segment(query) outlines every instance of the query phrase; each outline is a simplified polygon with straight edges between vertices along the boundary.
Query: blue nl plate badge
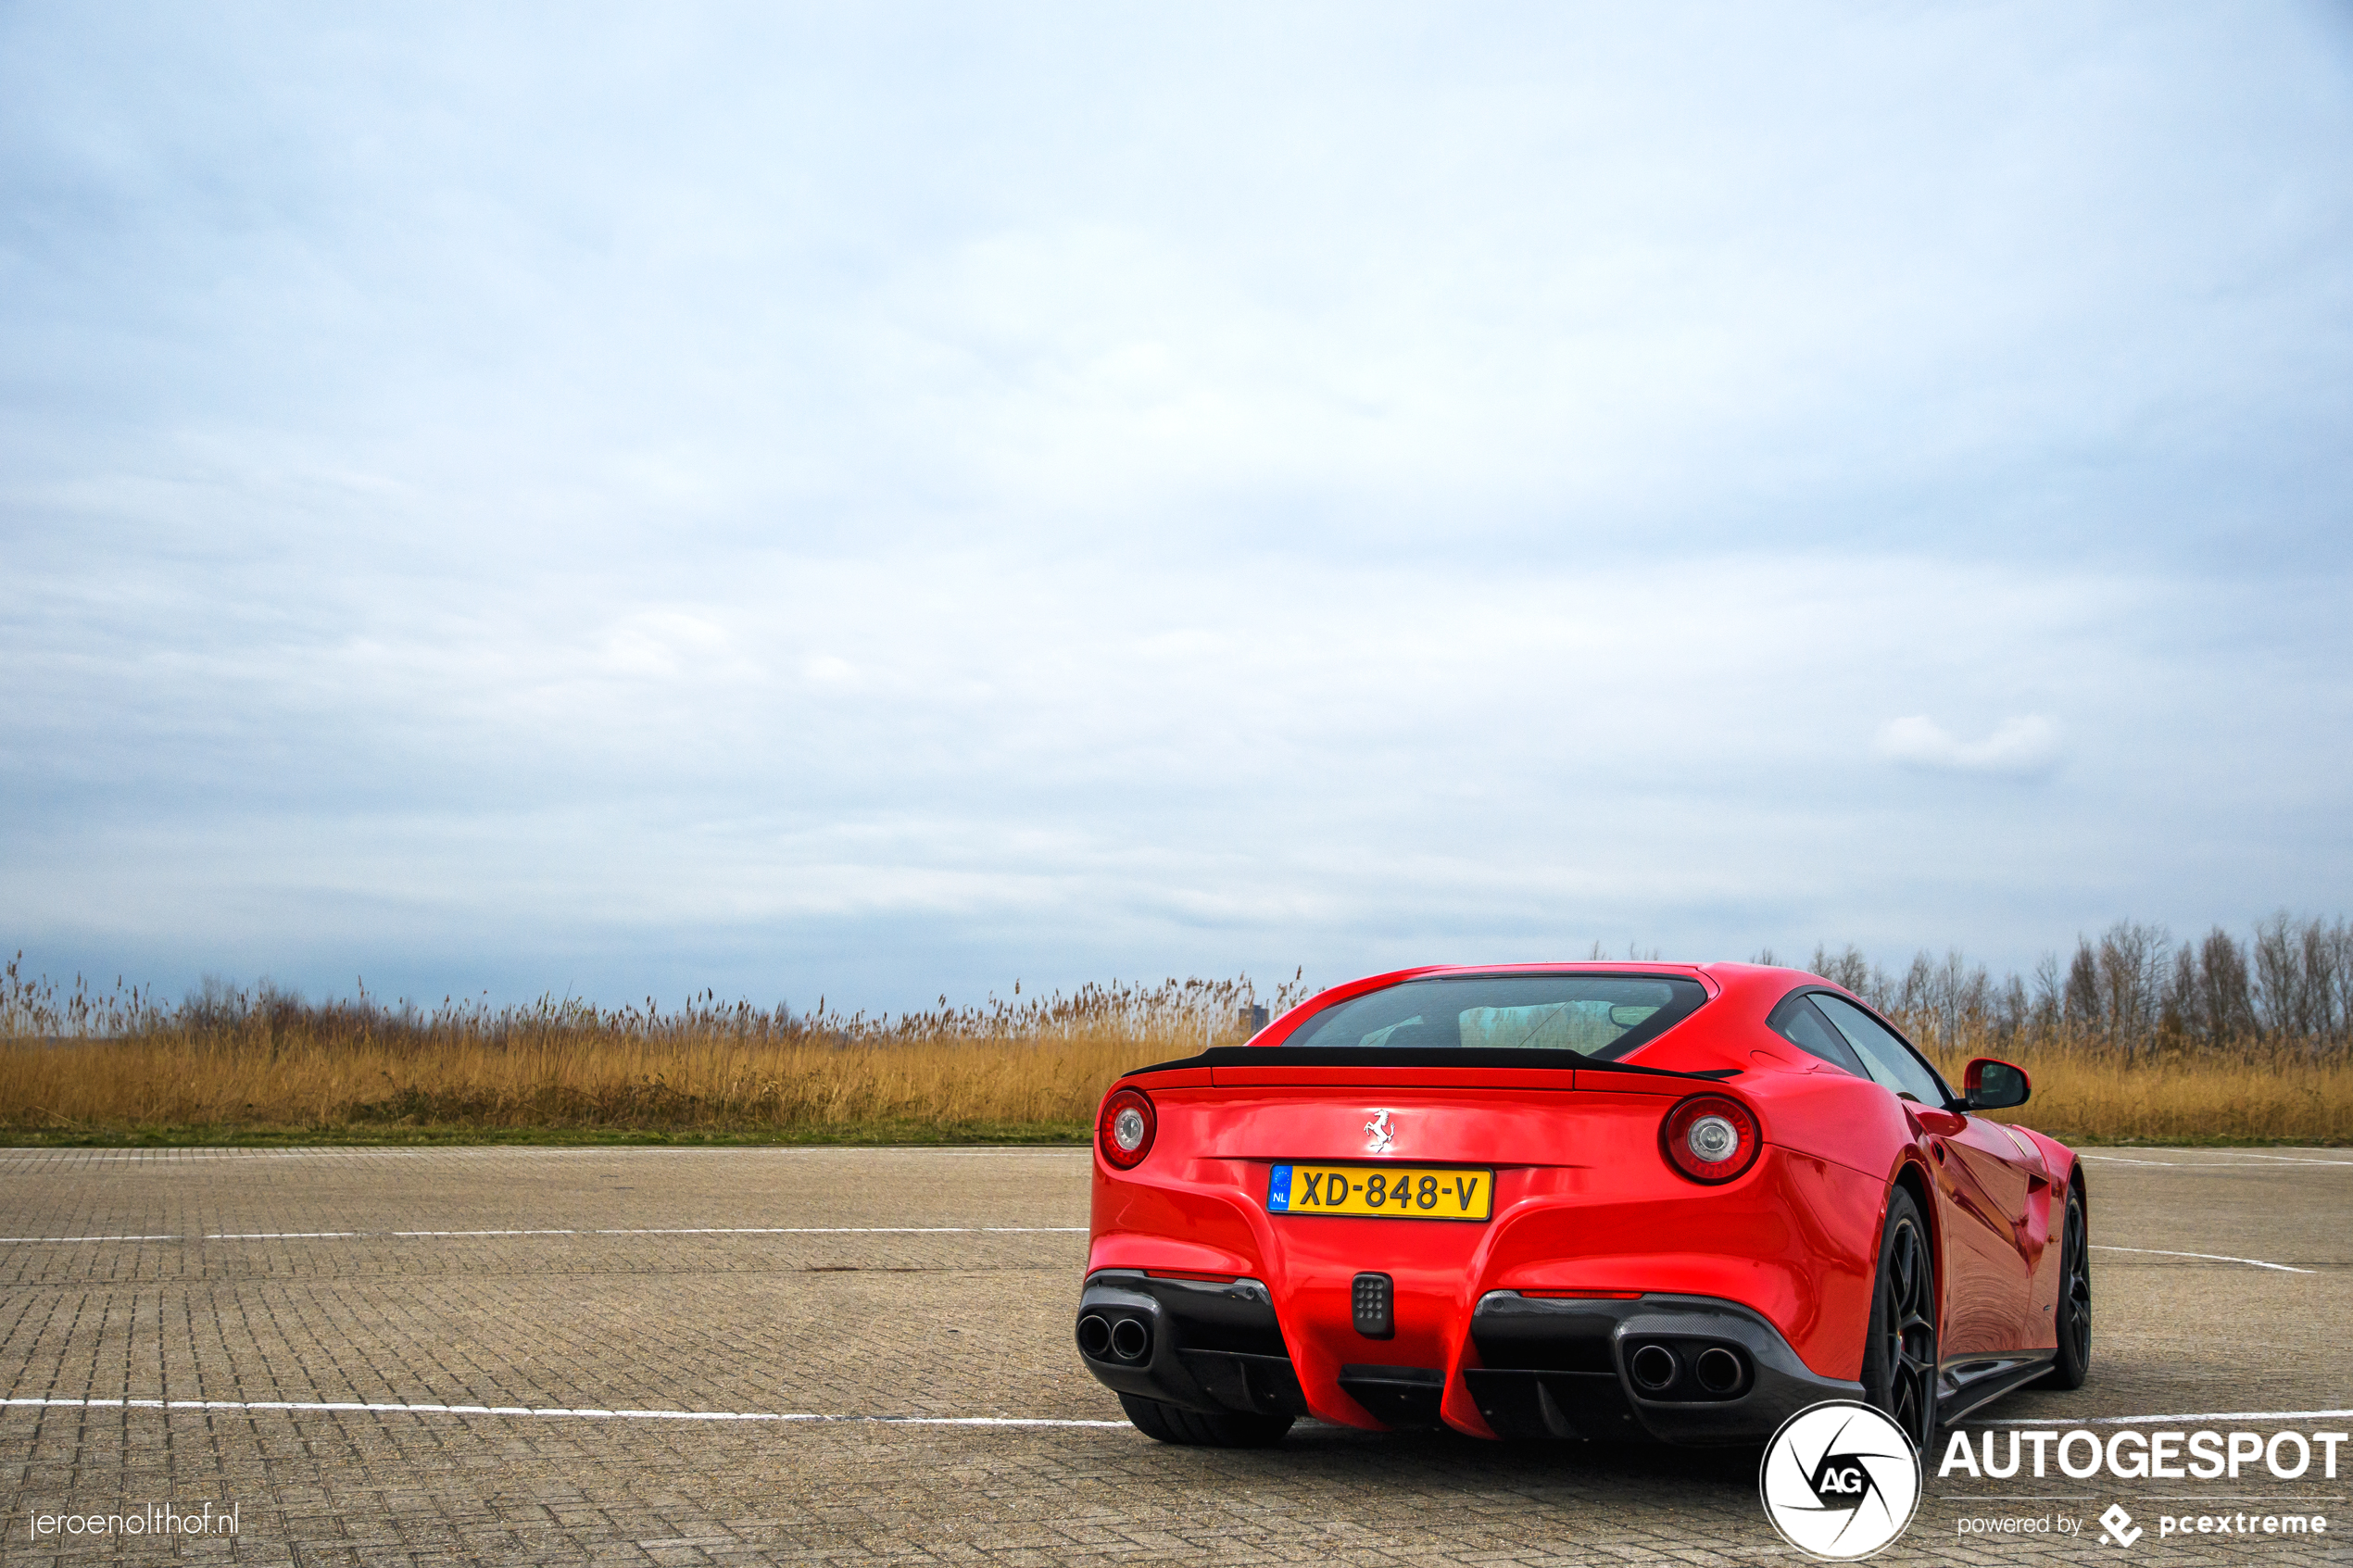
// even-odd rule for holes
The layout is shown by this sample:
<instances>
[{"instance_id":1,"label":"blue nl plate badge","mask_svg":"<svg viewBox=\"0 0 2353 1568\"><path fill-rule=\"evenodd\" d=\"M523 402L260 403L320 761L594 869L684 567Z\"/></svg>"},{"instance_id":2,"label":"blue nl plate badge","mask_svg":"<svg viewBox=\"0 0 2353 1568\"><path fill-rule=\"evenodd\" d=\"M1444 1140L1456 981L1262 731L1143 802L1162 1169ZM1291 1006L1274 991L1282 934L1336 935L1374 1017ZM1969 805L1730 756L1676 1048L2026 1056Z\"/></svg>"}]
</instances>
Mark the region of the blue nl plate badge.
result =
<instances>
[{"instance_id":1,"label":"blue nl plate badge","mask_svg":"<svg viewBox=\"0 0 2353 1568\"><path fill-rule=\"evenodd\" d=\"M1272 1166L1267 1198L1268 1211L1287 1211L1291 1183L1292 1167L1287 1164Z\"/></svg>"}]
</instances>

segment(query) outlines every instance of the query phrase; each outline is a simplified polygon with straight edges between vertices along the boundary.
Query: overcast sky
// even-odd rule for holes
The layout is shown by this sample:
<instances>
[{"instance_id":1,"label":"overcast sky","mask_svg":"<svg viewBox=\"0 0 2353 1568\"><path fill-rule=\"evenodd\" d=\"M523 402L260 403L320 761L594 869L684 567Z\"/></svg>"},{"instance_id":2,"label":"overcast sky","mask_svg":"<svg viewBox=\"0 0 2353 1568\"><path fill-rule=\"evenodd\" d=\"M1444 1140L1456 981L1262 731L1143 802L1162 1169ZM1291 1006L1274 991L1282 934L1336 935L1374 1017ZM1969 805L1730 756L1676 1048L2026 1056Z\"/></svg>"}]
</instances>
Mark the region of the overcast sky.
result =
<instances>
[{"instance_id":1,"label":"overcast sky","mask_svg":"<svg viewBox=\"0 0 2353 1568\"><path fill-rule=\"evenodd\" d=\"M1113 976L1353 974L1403 963L1582 956L1595 940L1706 960L1851 939L1885 960L1950 945L2016 965L2124 914L2193 930L2347 907L2353 809L2353 13L2335 6L0 6L0 941L36 967L183 986L206 972L331 993L733 997L889 1007Z\"/></svg>"}]
</instances>

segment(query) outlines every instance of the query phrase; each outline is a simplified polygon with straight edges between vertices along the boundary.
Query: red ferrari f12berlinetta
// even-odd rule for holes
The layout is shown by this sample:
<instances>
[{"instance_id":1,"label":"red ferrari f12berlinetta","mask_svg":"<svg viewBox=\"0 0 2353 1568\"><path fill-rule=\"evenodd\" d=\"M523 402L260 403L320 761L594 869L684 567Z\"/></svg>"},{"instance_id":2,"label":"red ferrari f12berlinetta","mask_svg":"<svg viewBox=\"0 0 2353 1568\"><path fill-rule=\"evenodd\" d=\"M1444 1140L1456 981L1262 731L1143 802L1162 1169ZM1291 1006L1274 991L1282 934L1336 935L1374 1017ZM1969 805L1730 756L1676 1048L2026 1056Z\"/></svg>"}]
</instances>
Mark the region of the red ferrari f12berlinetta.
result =
<instances>
[{"instance_id":1,"label":"red ferrari f12berlinetta","mask_svg":"<svg viewBox=\"0 0 2353 1568\"><path fill-rule=\"evenodd\" d=\"M2027 1074L1992 1058L1971 1062L1957 1094L1889 1022L1836 985L1788 969L1742 964L1592 964L1407 969L1331 988L1276 1020L1250 1041L1126 1073L1104 1097L1096 1127L1089 1258L1075 1327L1082 1361L1146 1434L1171 1442L1247 1447L1277 1441L1299 1416L1368 1428L1449 1427L1483 1437L1757 1443L1806 1404L1841 1398L1867 1400L1894 1417L1928 1454L1937 1427L2029 1381L2080 1386L2089 1361L2088 1191L2072 1152L2051 1138L1984 1116L2027 1099Z\"/></svg>"}]
</instances>

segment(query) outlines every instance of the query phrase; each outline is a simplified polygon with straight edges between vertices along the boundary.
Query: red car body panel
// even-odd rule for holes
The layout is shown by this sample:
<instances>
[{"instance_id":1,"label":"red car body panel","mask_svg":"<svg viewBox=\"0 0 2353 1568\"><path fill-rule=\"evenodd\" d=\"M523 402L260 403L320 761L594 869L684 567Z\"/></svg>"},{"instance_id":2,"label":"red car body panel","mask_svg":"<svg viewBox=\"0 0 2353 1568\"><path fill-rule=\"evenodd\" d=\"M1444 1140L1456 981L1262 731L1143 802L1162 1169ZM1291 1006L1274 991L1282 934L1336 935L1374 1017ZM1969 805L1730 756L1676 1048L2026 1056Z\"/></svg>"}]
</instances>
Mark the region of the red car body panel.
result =
<instances>
[{"instance_id":1,"label":"red car body panel","mask_svg":"<svg viewBox=\"0 0 2353 1568\"><path fill-rule=\"evenodd\" d=\"M2074 1160L2055 1141L1970 1115L1917 1104L1801 1050L1768 1027L1767 1018L1793 990L1837 990L1817 977L1770 967L1599 964L1410 969L1336 986L1277 1019L1241 1049L1122 1079L1150 1098L1158 1125L1147 1157L1124 1171L1095 1151L1088 1272L1264 1282L1309 1411L1326 1421L1375 1428L1385 1424L1340 1386L1343 1366L1441 1370L1441 1419L1462 1432L1495 1436L1461 1374L1481 1367L1472 1314L1491 1293L1598 1301L1703 1297L1761 1315L1813 1376L1847 1385L1858 1380L1886 1205L1899 1181L1922 1198L1939 1264L1944 1359L2004 1366L2055 1346L2056 1232ZM1305 1022L1342 1000L1422 976L1580 972L1694 978L1708 995L1694 1012L1627 1057L1628 1066L1469 1066L1286 1060L1282 1046ZM1486 1223L1270 1213L1268 1174L1279 1162L1322 1161L1492 1168L1493 1209ZM1755 1118L1763 1148L1750 1169L1717 1186L1688 1179L1662 1154L1662 1121L1679 1102L1698 1092L1732 1098ZM1394 1280L1394 1338L1365 1339L1351 1318L1351 1280L1372 1268ZM1396 1132L1386 1150L1368 1153L1367 1118L1385 1110Z\"/></svg>"}]
</instances>

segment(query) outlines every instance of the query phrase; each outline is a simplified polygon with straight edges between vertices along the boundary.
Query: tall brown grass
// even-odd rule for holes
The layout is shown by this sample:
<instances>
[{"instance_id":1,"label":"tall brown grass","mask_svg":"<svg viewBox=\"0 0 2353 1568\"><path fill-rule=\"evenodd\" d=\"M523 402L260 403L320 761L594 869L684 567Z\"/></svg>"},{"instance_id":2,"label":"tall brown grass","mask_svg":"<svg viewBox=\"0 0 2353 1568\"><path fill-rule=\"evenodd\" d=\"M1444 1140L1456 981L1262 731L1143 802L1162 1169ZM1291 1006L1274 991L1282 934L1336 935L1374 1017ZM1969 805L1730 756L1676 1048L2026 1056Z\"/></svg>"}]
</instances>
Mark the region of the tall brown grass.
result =
<instances>
[{"instance_id":1,"label":"tall brown grass","mask_svg":"<svg viewBox=\"0 0 2353 1568\"><path fill-rule=\"evenodd\" d=\"M2248 1041L2233 1047L2125 1056L2096 1037L2071 1040L2063 1035L2029 1043L1987 1038L1957 1041L1952 1048L1930 1051L1949 1082L1958 1085L1968 1059L1982 1055L2000 1056L2027 1069L2033 1090L2028 1105L1993 1115L2072 1143L2278 1143L2322 1145L2353 1143L2353 1065L2341 1055L2319 1058L2305 1048Z\"/></svg>"},{"instance_id":2,"label":"tall brown grass","mask_svg":"<svg viewBox=\"0 0 2353 1568\"><path fill-rule=\"evenodd\" d=\"M719 1005L710 995L686 1008L603 1010L568 1001L500 1009L450 1002L429 1011L359 1000L313 1004L264 987L255 994L216 985L168 1010L120 985L102 996L24 979L10 964L0 995L0 1136L111 1140L141 1132L173 1139L306 1134L336 1137L549 1134L901 1138L1082 1136L1103 1088L1124 1070L1244 1038L1259 991L1246 979L1109 986L886 1018ZM2262 1036L2120 1049L2108 1035L2063 1024L2025 1035L1926 1010L1897 1017L1957 1083L1969 1056L2001 1055L2028 1068L2036 1087L2031 1104L2006 1117L2074 1141L2353 1143L2353 1064L2344 1052ZM1307 992L1296 975L1265 999L1277 1012Z\"/></svg>"},{"instance_id":3,"label":"tall brown grass","mask_svg":"<svg viewBox=\"0 0 2353 1568\"><path fill-rule=\"evenodd\" d=\"M889 1017L764 1010L702 998L681 1009L601 1009L573 1001L499 1009L449 1002L432 1011L384 1008L368 999L314 1004L264 987L256 995L215 985L169 1011L121 987L100 996L23 978L11 963L0 1004L11 1038L0 1050L0 1131L54 1136L161 1128L203 1133L304 1128L349 1135L412 1129L543 1129L807 1135L1082 1135L1102 1091L1122 1071L1245 1038L1253 1004L1280 1010L1306 994L1297 975L1263 1003L1249 979L1084 986L1074 994L1014 998Z\"/></svg>"}]
</instances>

